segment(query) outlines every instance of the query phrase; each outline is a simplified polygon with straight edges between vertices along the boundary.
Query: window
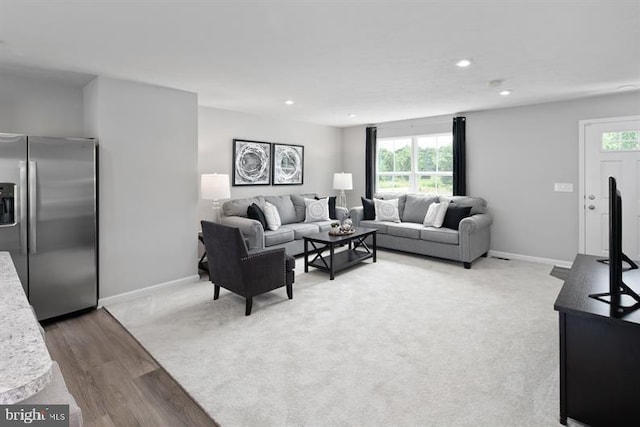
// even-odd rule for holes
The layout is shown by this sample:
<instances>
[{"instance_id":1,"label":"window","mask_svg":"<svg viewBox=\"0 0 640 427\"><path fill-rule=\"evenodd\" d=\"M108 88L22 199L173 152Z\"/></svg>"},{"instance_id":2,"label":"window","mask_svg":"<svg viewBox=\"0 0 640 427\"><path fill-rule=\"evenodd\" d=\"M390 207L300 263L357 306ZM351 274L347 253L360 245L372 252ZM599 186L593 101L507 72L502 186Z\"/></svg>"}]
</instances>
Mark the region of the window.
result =
<instances>
[{"instance_id":1,"label":"window","mask_svg":"<svg viewBox=\"0 0 640 427\"><path fill-rule=\"evenodd\" d=\"M602 151L635 151L640 150L640 131L624 131L620 132L602 132Z\"/></svg>"},{"instance_id":2,"label":"window","mask_svg":"<svg viewBox=\"0 0 640 427\"><path fill-rule=\"evenodd\" d=\"M453 164L452 133L438 134L378 139L377 146L377 157L376 188L378 192L407 192L451 195L453 191Z\"/></svg>"}]
</instances>

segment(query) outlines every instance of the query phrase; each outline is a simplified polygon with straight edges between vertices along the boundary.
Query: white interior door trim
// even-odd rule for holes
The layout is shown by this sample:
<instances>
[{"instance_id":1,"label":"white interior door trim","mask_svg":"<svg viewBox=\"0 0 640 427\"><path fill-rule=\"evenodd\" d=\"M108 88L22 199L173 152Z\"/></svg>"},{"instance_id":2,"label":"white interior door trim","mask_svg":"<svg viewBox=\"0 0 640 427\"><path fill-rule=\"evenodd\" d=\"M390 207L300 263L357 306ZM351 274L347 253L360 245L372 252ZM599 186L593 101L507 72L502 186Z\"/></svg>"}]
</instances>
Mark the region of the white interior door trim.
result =
<instances>
[{"instance_id":1,"label":"white interior door trim","mask_svg":"<svg viewBox=\"0 0 640 427\"><path fill-rule=\"evenodd\" d=\"M586 191L585 187L586 177L585 175L586 171L586 131L587 127L595 124L599 124L635 120L640 120L640 115L628 116L608 118L596 119L579 120L579 182L578 186L579 190L579 244L578 253L586 253L586 224L585 211Z\"/></svg>"}]
</instances>

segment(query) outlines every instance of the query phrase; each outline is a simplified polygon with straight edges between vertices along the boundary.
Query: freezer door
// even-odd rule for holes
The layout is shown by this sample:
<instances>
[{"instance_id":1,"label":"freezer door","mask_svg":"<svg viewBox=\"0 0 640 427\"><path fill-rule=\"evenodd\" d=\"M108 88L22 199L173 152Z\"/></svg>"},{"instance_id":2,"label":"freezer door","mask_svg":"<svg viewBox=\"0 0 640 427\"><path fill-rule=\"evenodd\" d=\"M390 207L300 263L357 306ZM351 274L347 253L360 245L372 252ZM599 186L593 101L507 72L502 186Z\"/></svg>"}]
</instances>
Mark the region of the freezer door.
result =
<instances>
[{"instance_id":1,"label":"freezer door","mask_svg":"<svg viewBox=\"0 0 640 427\"><path fill-rule=\"evenodd\" d=\"M28 294L28 277L26 204L27 200L27 171L26 167L27 153L27 138L23 135L0 134L0 251L9 251L26 294Z\"/></svg>"},{"instance_id":2,"label":"freezer door","mask_svg":"<svg viewBox=\"0 0 640 427\"><path fill-rule=\"evenodd\" d=\"M97 242L96 199L96 148L94 140L29 137L28 145L29 157L29 276L30 302L34 307L39 321L91 307L97 306L97 269L96 246Z\"/></svg>"}]
</instances>

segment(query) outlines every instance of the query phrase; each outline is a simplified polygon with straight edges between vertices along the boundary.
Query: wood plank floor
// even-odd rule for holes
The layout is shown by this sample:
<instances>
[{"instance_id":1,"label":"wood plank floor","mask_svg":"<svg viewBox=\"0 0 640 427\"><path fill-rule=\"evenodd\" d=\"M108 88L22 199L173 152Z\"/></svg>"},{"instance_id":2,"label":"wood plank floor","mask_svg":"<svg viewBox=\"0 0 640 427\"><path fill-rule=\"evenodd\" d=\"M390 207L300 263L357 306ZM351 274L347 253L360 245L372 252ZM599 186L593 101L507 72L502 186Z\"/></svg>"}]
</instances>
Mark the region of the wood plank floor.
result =
<instances>
[{"instance_id":1,"label":"wood plank floor","mask_svg":"<svg viewBox=\"0 0 640 427\"><path fill-rule=\"evenodd\" d=\"M179 385L119 323L104 308L84 314L45 325L46 343L52 358L60 365L67 387L81 408L85 426L114 426L118 427L139 426L167 427L186 426L218 426Z\"/></svg>"}]
</instances>

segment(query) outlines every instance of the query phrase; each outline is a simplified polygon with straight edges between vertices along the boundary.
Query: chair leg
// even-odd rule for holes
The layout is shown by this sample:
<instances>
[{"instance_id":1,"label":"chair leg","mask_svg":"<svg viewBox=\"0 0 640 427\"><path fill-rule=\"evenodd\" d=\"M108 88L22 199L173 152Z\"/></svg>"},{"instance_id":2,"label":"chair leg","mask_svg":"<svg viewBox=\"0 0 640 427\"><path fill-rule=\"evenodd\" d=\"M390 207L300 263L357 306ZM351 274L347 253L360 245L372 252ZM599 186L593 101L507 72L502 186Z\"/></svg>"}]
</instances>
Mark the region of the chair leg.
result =
<instances>
[{"instance_id":1,"label":"chair leg","mask_svg":"<svg viewBox=\"0 0 640 427\"><path fill-rule=\"evenodd\" d=\"M292 289L292 285L290 284L288 285L286 285L286 289L289 300L293 298Z\"/></svg>"},{"instance_id":2,"label":"chair leg","mask_svg":"<svg viewBox=\"0 0 640 427\"><path fill-rule=\"evenodd\" d=\"M214 295L213 299L216 300L219 298L220 290L220 286L216 285L214 285Z\"/></svg>"},{"instance_id":3,"label":"chair leg","mask_svg":"<svg viewBox=\"0 0 640 427\"><path fill-rule=\"evenodd\" d=\"M463 264L465 269L470 269L471 267L471 263L469 262L464 262Z\"/></svg>"},{"instance_id":4,"label":"chair leg","mask_svg":"<svg viewBox=\"0 0 640 427\"><path fill-rule=\"evenodd\" d=\"M248 316L251 314L252 306L252 299L251 297L246 299L246 306L245 315Z\"/></svg>"}]
</instances>

